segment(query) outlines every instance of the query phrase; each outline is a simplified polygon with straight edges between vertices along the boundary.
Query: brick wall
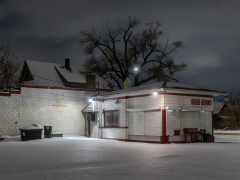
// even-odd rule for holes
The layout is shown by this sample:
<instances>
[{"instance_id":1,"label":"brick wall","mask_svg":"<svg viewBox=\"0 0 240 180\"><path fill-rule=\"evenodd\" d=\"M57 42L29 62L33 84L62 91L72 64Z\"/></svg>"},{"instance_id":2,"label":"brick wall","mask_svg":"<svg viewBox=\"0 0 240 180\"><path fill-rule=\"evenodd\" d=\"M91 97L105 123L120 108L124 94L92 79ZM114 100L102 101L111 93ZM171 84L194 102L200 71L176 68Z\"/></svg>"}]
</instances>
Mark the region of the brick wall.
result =
<instances>
[{"instance_id":1,"label":"brick wall","mask_svg":"<svg viewBox=\"0 0 240 180\"><path fill-rule=\"evenodd\" d=\"M85 135L85 121L81 111L88 103L88 97L94 93L90 92L73 90L52 89L40 88L34 88L22 87L19 94L15 93L11 93L6 96L6 94L0 94L0 135L10 135L14 136L16 135L20 135L19 128L29 126L32 124L38 124L42 126L47 125L53 126L53 133L62 133L65 135Z\"/></svg>"}]
</instances>

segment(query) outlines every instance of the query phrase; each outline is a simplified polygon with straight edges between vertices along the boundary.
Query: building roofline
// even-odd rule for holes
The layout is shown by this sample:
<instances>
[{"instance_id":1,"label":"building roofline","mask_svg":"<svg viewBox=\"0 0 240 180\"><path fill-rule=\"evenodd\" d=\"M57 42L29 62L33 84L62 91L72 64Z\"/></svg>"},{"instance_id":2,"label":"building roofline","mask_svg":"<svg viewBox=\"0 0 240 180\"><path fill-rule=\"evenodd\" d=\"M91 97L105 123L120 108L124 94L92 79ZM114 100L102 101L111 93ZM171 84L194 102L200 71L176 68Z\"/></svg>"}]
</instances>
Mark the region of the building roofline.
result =
<instances>
[{"instance_id":1,"label":"building roofline","mask_svg":"<svg viewBox=\"0 0 240 180\"><path fill-rule=\"evenodd\" d=\"M153 91L157 91L160 94L174 94L189 95L193 96L193 95L197 96L201 96L206 97L206 96L210 97L217 96L228 96L228 93L220 91L210 90L212 89L198 88L194 88L193 86L189 86L183 85L183 87L173 87L175 86L167 87L159 87L159 83L155 83L150 85L142 86L126 89L115 91L109 93L105 93L98 96L92 97L95 99L101 99L118 98L138 96L147 95L145 96L151 95Z\"/></svg>"},{"instance_id":2,"label":"building roofline","mask_svg":"<svg viewBox=\"0 0 240 180\"><path fill-rule=\"evenodd\" d=\"M23 84L19 84L20 87L29 88L45 89L51 89L62 90L66 90L81 91L96 92L100 91L103 92L107 92L112 91L111 89L107 89L99 88L100 89L94 88L93 89L87 88L79 88L65 87L49 86L39 86L35 85Z\"/></svg>"}]
</instances>

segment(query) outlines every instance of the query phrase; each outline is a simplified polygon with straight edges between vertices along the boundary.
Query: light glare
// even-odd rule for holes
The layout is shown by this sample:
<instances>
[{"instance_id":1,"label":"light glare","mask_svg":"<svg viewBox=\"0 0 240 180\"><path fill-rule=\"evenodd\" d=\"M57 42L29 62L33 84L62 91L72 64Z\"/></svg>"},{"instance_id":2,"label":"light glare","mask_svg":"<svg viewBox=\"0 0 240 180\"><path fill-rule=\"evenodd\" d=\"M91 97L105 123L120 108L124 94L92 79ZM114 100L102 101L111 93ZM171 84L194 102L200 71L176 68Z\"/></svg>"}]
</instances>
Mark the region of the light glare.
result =
<instances>
[{"instance_id":1,"label":"light glare","mask_svg":"<svg viewBox=\"0 0 240 180\"><path fill-rule=\"evenodd\" d=\"M158 94L157 90L156 92L155 90L152 94L153 96L157 96Z\"/></svg>"},{"instance_id":2,"label":"light glare","mask_svg":"<svg viewBox=\"0 0 240 180\"><path fill-rule=\"evenodd\" d=\"M89 98L89 102L93 102L93 99L91 98Z\"/></svg>"}]
</instances>

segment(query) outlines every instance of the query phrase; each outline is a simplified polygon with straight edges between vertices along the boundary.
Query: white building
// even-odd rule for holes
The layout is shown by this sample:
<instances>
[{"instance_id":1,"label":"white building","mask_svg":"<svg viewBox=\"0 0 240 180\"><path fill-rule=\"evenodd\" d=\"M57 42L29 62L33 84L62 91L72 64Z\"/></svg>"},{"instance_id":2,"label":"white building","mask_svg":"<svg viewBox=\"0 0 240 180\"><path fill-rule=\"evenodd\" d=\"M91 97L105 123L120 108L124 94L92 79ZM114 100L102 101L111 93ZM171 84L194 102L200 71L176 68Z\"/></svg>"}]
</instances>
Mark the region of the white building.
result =
<instances>
[{"instance_id":1,"label":"white building","mask_svg":"<svg viewBox=\"0 0 240 180\"><path fill-rule=\"evenodd\" d=\"M142 141L162 143L190 141L190 136L194 142L203 138L202 133L210 135L210 140L214 142L212 124L212 114L214 110L213 103L213 97L219 95L227 96L226 92L220 92L212 90L170 82L164 82L111 92L107 82L97 75L87 75L79 73L80 69L70 65L70 60L66 60L64 65L58 64L27 60L24 64L20 79L20 89L8 92L0 92L0 136L7 135L19 135L19 128L35 124L53 126L53 133L67 135L78 135L95 137L109 139L114 139L130 141ZM88 98L93 97L93 102L89 103Z\"/></svg>"},{"instance_id":2,"label":"white building","mask_svg":"<svg viewBox=\"0 0 240 180\"><path fill-rule=\"evenodd\" d=\"M132 88L126 89L92 97L94 101L84 109L86 120L89 115L93 122L88 124L88 131L95 137L107 139L114 139L130 141L139 141L165 143L174 142L195 141L202 140L204 135L208 135L210 141L214 141L212 123L212 114L214 110L213 105L213 97L221 95L226 96L226 93L207 89L170 82L159 82L159 83Z\"/></svg>"},{"instance_id":3,"label":"white building","mask_svg":"<svg viewBox=\"0 0 240 180\"><path fill-rule=\"evenodd\" d=\"M16 90L8 92L0 92L0 136L9 135L15 136L20 134L19 129L34 124L52 126L53 133L67 135L80 135L85 136L86 134L85 120L81 110L87 106L89 97L105 91L111 91L107 82L97 75L87 75L79 73L80 69L75 66L71 66L70 61L66 60L64 65L37 61L26 60L23 67L19 82L20 86L19 90Z\"/></svg>"}]
</instances>

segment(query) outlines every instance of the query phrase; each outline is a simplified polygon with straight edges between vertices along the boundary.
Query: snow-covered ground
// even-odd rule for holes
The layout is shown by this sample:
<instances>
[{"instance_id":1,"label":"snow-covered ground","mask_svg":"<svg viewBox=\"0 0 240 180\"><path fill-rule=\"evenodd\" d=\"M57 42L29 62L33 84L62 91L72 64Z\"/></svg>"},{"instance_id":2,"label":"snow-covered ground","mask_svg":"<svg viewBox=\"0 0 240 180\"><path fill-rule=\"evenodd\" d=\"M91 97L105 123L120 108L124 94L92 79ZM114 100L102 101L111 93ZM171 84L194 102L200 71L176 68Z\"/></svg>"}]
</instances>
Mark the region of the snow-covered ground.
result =
<instances>
[{"instance_id":1,"label":"snow-covered ground","mask_svg":"<svg viewBox=\"0 0 240 180\"><path fill-rule=\"evenodd\" d=\"M4 180L89 180L93 179L100 180L113 180L117 179L126 180L151 180L158 179L166 180L170 179L187 180L226 180L239 179L240 173L240 136L216 136L216 143L169 144L153 144L130 142L124 142L108 140L93 139L82 137L69 137L45 139L28 141L18 141L16 140L0 141L0 179Z\"/></svg>"},{"instance_id":2,"label":"snow-covered ground","mask_svg":"<svg viewBox=\"0 0 240 180\"><path fill-rule=\"evenodd\" d=\"M235 135L233 134L237 135L240 135L240 130L214 130L214 134L223 135Z\"/></svg>"}]
</instances>

